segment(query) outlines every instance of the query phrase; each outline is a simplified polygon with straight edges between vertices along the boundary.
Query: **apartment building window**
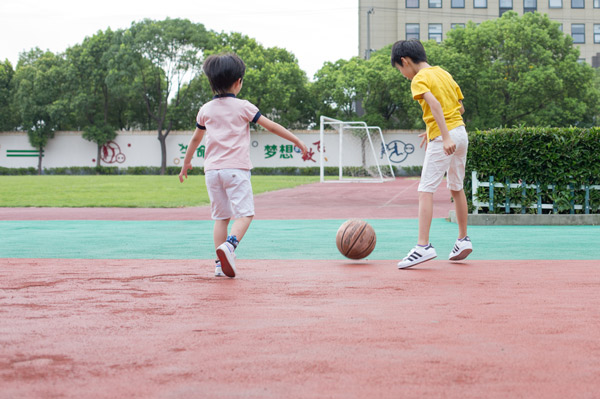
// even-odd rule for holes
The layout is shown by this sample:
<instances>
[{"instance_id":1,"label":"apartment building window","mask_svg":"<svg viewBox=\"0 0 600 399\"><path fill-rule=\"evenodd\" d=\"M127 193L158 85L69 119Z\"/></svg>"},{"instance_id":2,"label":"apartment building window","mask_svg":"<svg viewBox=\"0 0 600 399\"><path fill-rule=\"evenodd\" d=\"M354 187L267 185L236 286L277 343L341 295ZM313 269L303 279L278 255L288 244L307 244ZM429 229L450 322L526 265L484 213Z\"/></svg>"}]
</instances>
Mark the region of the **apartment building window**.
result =
<instances>
[{"instance_id":1,"label":"apartment building window","mask_svg":"<svg viewBox=\"0 0 600 399\"><path fill-rule=\"evenodd\" d=\"M451 0L451 8L465 8L465 0Z\"/></svg>"},{"instance_id":2,"label":"apartment building window","mask_svg":"<svg viewBox=\"0 0 600 399\"><path fill-rule=\"evenodd\" d=\"M439 44L442 40L442 24L429 24L429 29L428 36L429 40L435 40Z\"/></svg>"},{"instance_id":3,"label":"apartment building window","mask_svg":"<svg viewBox=\"0 0 600 399\"><path fill-rule=\"evenodd\" d=\"M442 8L442 0L429 0L429 8Z\"/></svg>"},{"instance_id":4,"label":"apartment building window","mask_svg":"<svg viewBox=\"0 0 600 399\"><path fill-rule=\"evenodd\" d=\"M563 8L562 0L549 0L549 8Z\"/></svg>"},{"instance_id":5,"label":"apartment building window","mask_svg":"<svg viewBox=\"0 0 600 399\"><path fill-rule=\"evenodd\" d=\"M535 12L537 9L537 0L524 0L524 13L529 12Z\"/></svg>"},{"instance_id":6,"label":"apartment building window","mask_svg":"<svg viewBox=\"0 0 600 399\"><path fill-rule=\"evenodd\" d=\"M573 43L581 44L585 43L585 24L572 24L571 27L571 35L573 39Z\"/></svg>"},{"instance_id":7,"label":"apartment building window","mask_svg":"<svg viewBox=\"0 0 600 399\"><path fill-rule=\"evenodd\" d=\"M473 0L473 7L476 8L487 8L487 0Z\"/></svg>"},{"instance_id":8,"label":"apartment building window","mask_svg":"<svg viewBox=\"0 0 600 399\"><path fill-rule=\"evenodd\" d=\"M451 25L451 29L460 28L465 28L465 24L463 23L452 23Z\"/></svg>"},{"instance_id":9,"label":"apartment building window","mask_svg":"<svg viewBox=\"0 0 600 399\"><path fill-rule=\"evenodd\" d=\"M596 8L600 8L600 0L594 0L593 3L593 7Z\"/></svg>"},{"instance_id":10,"label":"apartment building window","mask_svg":"<svg viewBox=\"0 0 600 399\"><path fill-rule=\"evenodd\" d=\"M502 14L513 9L513 0L500 0L499 3L500 11L499 15L502 16Z\"/></svg>"},{"instance_id":11,"label":"apartment building window","mask_svg":"<svg viewBox=\"0 0 600 399\"><path fill-rule=\"evenodd\" d=\"M419 40L420 38L420 25L417 23L407 23L406 26L406 40L415 39Z\"/></svg>"},{"instance_id":12,"label":"apartment building window","mask_svg":"<svg viewBox=\"0 0 600 399\"><path fill-rule=\"evenodd\" d=\"M600 44L600 24L594 24L594 43L599 44Z\"/></svg>"},{"instance_id":13,"label":"apartment building window","mask_svg":"<svg viewBox=\"0 0 600 399\"><path fill-rule=\"evenodd\" d=\"M406 8L419 8L419 0L406 0Z\"/></svg>"},{"instance_id":14,"label":"apartment building window","mask_svg":"<svg viewBox=\"0 0 600 399\"><path fill-rule=\"evenodd\" d=\"M563 23L559 24L559 29L562 33L563 31L563 24L561 24Z\"/></svg>"},{"instance_id":15,"label":"apartment building window","mask_svg":"<svg viewBox=\"0 0 600 399\"><path fill-rule=\"evenodd\" d=\"M583 8L585 7L584 0L571 0L571 7L574 8Z\"/></svg>"}]
</instances>

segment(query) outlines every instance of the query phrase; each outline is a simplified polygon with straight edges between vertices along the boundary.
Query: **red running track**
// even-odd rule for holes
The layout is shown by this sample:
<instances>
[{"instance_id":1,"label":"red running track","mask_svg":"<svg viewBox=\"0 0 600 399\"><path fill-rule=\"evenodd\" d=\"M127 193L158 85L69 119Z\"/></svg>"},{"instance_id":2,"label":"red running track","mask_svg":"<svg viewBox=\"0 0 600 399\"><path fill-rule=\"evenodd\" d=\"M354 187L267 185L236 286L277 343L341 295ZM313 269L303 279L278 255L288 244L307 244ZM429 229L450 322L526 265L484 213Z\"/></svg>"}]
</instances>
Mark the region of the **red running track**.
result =
<instances>
[{"instance_id":1,"label":"red running track","mask_svg":"<svg viewBox=\"0 0 600 399\"><path fill-rule=\"evenodd\" d=\"M461 398L597 398L600 386L600 275L597 261L477 261L456 264L435 260L412 270L398 270L388 261L244 261L244 272L236 279L211 277L210 261L3 259L0 268L0 308L3 316L0 328L0 398Z\"/></svg>"},{"instance_id":2,"label":"red running track","mask_svg":"<svg viewBox=\"0 0 600 399\"><path fill-rule=\"evenodd\" d=\"M418 202L417 188L419 180L415 178L399 178L385 183L314 183L268 193L255 195L256 219L315 219L382 218L417 218ZM189 208L7 208L0 208L0 220L203 220L210 219L210 207L191 207ZM448 218L448 211L453 208L450 193L443 182L434 196L434 218Z\"/></svg>"}]
</instances>

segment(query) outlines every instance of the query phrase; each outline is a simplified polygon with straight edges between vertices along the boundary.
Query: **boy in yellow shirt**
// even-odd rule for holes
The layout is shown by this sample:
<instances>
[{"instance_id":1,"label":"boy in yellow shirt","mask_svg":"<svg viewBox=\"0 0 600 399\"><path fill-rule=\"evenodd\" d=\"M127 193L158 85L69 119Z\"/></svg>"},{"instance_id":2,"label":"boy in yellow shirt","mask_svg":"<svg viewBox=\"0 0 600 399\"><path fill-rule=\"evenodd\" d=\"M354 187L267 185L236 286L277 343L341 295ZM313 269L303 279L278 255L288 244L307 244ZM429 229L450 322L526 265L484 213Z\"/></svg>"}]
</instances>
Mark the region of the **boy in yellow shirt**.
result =
<instances>
[{"instance_id":1,"label":"boy in yellow shirt","mask_svg":"<svg viewBox=\"0 0 600 399\"><path fill-rule=\"evenodd\" d=\"M414 99L419 102L423 110L423 118L426 124L426 129L421 146L426 143L426 153L419 186L419 234L417 244L398 265L401 270L435 258L437 254L429 239L429 235L433 212L433 195L447 171L447 185L450 190L455 203L459 232L458 238L449 256L449 260L463 260L472 252L472 244L467 234L467 224L468 208L463 186L468 145L468 137L462 117L464 111L462 91L450 74L441 68L429 66L423 45L417 40L400 40L393 45L391 59L392 65L411 81L411 91Z\"/></svg>"}]
</instances>

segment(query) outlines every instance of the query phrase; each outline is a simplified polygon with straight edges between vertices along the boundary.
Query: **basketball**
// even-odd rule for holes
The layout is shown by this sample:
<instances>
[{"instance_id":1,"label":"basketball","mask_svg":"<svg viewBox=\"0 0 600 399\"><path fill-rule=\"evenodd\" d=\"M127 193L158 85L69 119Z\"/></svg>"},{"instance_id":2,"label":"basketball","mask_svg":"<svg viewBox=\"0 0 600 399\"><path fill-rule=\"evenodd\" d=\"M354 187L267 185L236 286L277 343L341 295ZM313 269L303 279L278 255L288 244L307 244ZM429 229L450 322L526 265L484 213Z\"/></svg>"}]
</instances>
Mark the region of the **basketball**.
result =
<instances>
[{"instance_id":1,"label":"basketball","mask_svg":"<svg viewBox=\"0 0 600 399\"><path fill-rule=\"evenodd\" d=\"M373 250L376 244L376 235L372 226L364 220L356 219L350 219L342 224L338 230L336 237L336 241L337 247L341 254L350 259L362 259L368 256Z\"/></svg>"}]
</instances>

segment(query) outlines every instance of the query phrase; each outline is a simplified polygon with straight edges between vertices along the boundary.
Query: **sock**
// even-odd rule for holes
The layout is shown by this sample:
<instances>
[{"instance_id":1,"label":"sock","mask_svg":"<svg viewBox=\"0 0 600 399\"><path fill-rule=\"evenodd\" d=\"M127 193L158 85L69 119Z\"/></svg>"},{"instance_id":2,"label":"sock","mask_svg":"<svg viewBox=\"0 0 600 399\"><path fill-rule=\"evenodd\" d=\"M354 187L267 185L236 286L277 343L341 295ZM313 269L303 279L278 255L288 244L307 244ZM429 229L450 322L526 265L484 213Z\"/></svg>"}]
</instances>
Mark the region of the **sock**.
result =
<instances>
[{"instance_id":1,"label":"sock","mask_svg":"<svg viewBox=\"0 0 600 399\"><path fill-rule=\"evenodd\" d=\"M233 245L234 249L236 249L239 243L239 242L236 236L234 235L229 235L226 241L232 245Z\"/></svg>"}]
</instances>

